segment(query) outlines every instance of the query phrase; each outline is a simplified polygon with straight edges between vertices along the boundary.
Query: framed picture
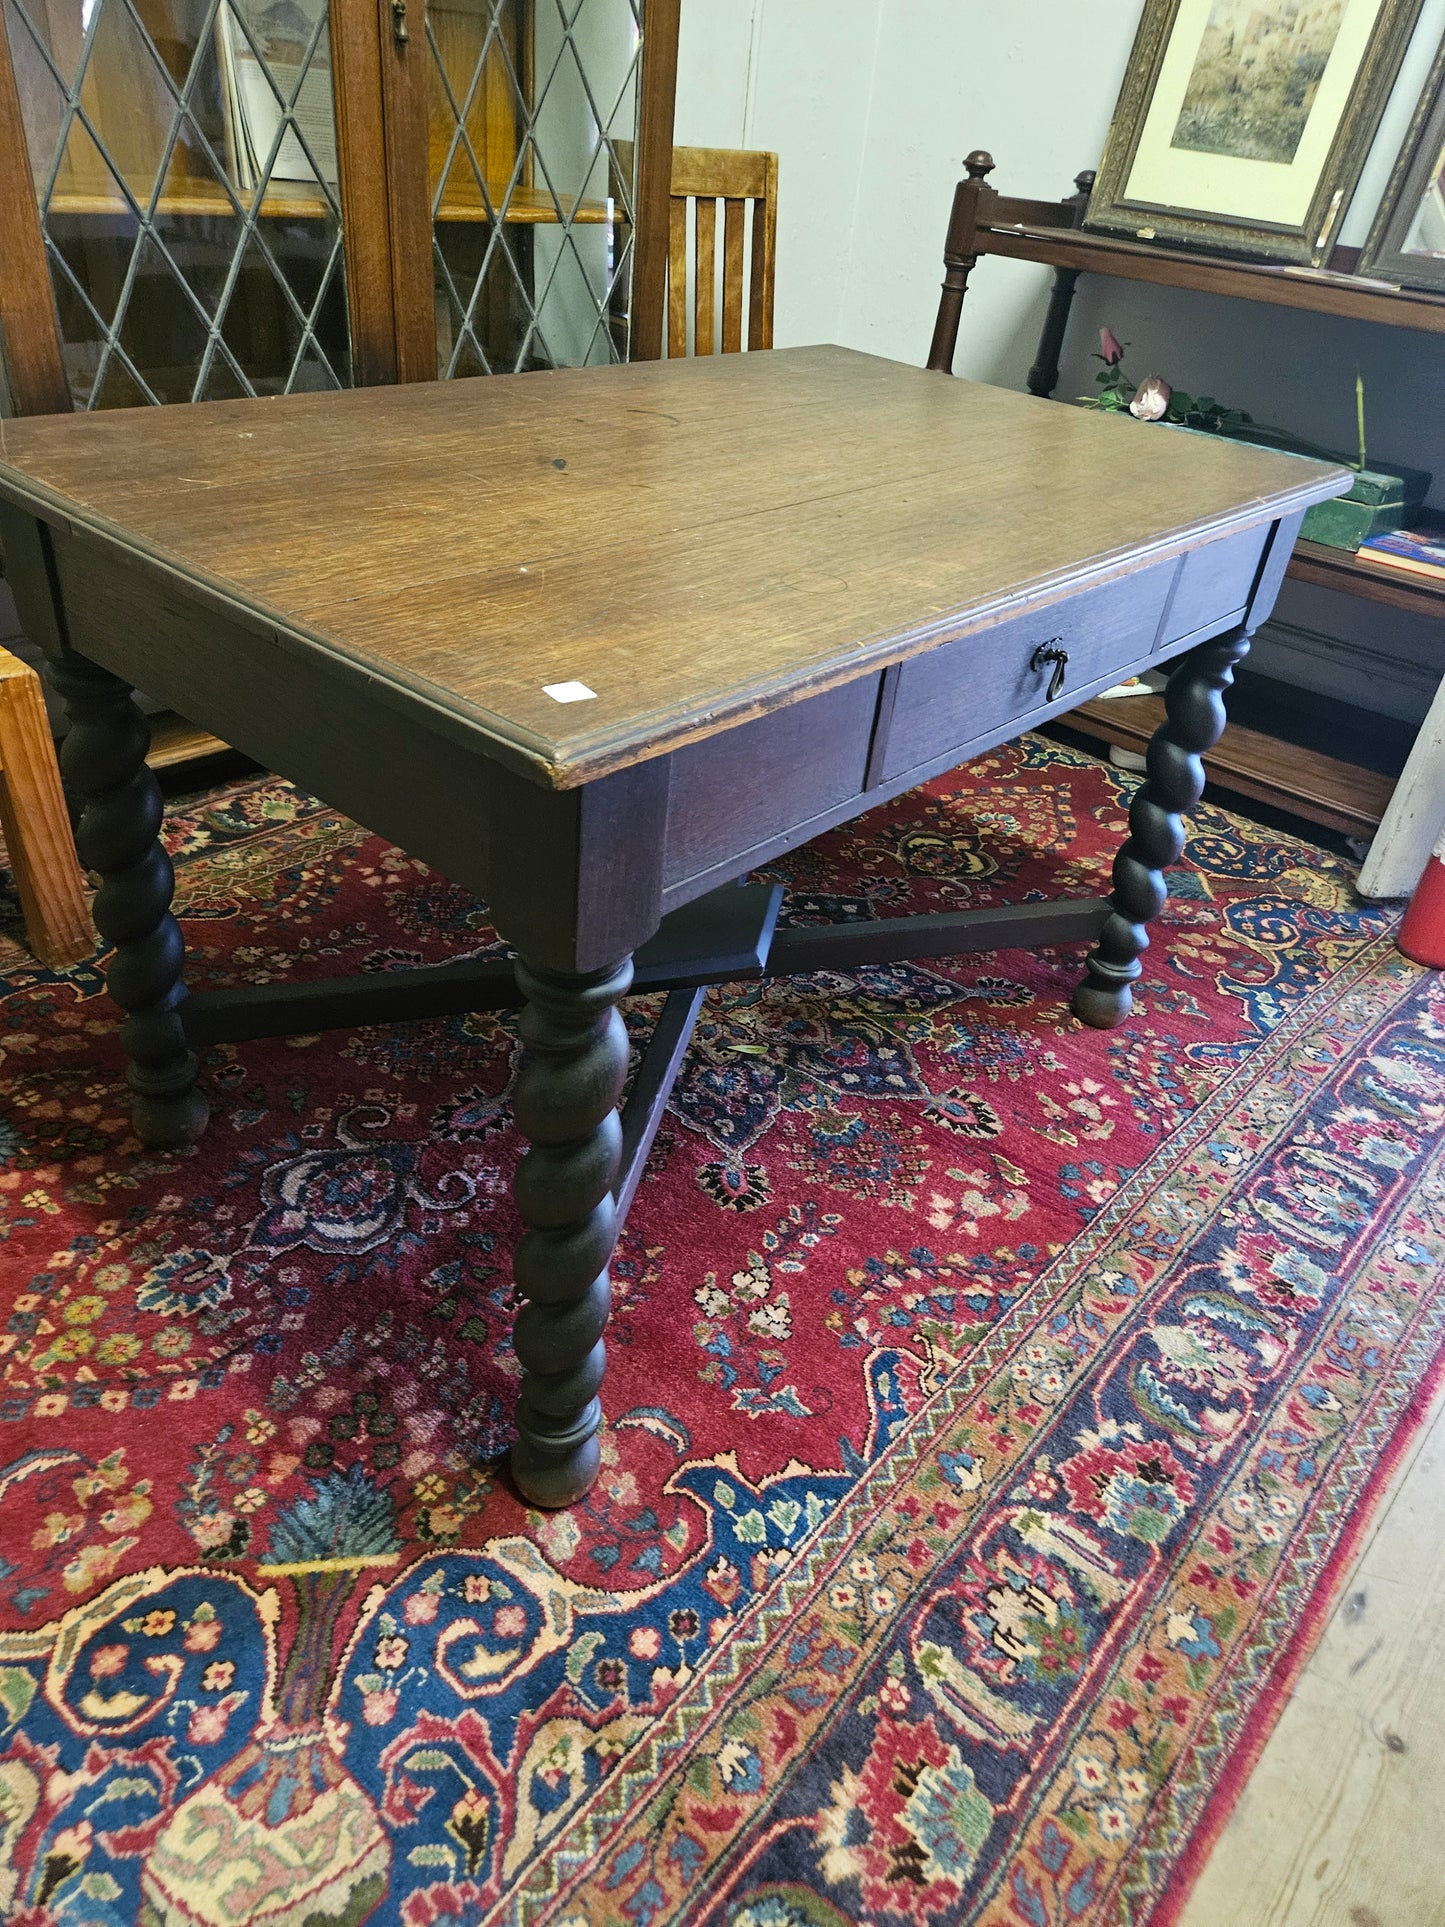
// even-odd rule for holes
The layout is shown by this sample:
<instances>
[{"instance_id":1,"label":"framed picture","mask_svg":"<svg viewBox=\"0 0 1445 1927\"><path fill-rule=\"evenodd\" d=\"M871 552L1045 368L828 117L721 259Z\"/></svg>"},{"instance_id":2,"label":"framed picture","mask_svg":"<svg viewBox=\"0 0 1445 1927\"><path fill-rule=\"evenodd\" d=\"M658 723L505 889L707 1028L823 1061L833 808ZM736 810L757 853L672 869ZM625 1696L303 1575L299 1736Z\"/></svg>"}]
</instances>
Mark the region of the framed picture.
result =
<instances>
[{"instance_id":1,"label":"framed picture","mask_svg":"<svg viewBox=\"0 0 1445 1927\"><path fill-rule=\"evenodd\" d=\"M1329 255L1415 23L1422 0L1146 0L1084 226L1147 241L1191 244L1214 251L1287 263L1318 265Z\"/></svg>"},{"instance_id":2,"label":"framed picture","mask_svg":"<svg viewBox=\"0 0 1445 1927\"><path fill-rule=\"evenodd\" d=\"M1361 256L1360 270L1402 285L1445 293L1445 44L1443 40Z\"/></svg>"}]
</instances>

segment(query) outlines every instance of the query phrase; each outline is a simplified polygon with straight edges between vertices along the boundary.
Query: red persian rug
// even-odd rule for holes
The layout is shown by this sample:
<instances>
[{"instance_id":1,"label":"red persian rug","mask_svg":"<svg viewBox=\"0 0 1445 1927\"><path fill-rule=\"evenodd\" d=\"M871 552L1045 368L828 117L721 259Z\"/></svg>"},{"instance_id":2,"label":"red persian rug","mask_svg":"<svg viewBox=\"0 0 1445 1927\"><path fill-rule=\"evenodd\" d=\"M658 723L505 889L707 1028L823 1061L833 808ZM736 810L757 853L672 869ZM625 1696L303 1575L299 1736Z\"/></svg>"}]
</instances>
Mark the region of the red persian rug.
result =
<instances>
[{"instance_id":1,"label":"red persian rug","mask_svg":"<svg viewBox=\"0 0 1445 1927\"><path fill-rule=\"evenodd\" d=\"M529 1922L561 1927L820 1927L973 1922L1018 1927L1168 1922L1306 1652L1352 1543L1431 1386L1445 1325L1445 981L1405 963L1331 855L1204 808L1129 1025L1090 1033L1067 1015L1077 953L1005 954L714 994L618 1254L602 1480L571 1513L529 1513L500 1473L517 1370L509 1345L512 1024L489 1016L215 1050L205 1066L214 1121L193 1155L146 1154L127 1127L113 1019L94 968L43 974L10 949L0 1005L0 1266L5 1282L0 1643L0 1913L27 1926ZM169 820L196 985L397 967L492 945L484 911L457 888L272 778L190 800ZM790 917L875 916L1100 886L1123 829L1129 779L1034 739L914 793L782 863Z\"/></svg>"}]
</instances>

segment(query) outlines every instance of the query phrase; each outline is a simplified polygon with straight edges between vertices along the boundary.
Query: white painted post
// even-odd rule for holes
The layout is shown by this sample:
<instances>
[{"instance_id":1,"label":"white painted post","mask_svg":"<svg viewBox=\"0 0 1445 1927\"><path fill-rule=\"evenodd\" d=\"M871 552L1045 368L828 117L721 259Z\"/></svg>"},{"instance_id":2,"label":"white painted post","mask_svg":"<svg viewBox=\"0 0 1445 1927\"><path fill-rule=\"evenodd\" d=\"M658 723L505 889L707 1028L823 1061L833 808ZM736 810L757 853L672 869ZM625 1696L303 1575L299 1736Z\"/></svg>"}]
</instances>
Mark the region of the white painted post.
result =
<instances>
[{"instance_id":1,"label":"white painted post","mask_svg":"<svg viewBox=\"0 0 1445 1927\"><path fill-rule=\"evenodd\" d=\"M1445 824L1445 684L1442 680L1364 863L1356 886L1361 895L1371 899L1409 898L1418 883L1435 842Z\"/></svg>"}]
</instances>

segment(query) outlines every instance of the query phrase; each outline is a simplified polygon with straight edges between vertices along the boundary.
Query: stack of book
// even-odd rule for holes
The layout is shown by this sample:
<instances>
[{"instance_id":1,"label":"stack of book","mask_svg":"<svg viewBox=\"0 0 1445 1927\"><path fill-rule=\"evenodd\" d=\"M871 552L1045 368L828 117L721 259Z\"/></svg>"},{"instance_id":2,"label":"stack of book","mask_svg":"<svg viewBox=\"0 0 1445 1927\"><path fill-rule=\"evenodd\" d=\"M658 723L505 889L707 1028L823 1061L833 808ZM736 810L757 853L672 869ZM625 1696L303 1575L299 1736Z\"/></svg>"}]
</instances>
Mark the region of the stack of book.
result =
<instances>
[{"instance_id":1,"label":"stack of book","mask_svg":"<svg viewBox=\"0 0 1445 1927\"><path fill-rule=\"evenodd\" d=\"M1424 529L1401 529L1373 534L1361 542L1358 555L1376 566L1415 580L1436 582L1445 588L1445 527Z\"/></svg>"}]
</instances>

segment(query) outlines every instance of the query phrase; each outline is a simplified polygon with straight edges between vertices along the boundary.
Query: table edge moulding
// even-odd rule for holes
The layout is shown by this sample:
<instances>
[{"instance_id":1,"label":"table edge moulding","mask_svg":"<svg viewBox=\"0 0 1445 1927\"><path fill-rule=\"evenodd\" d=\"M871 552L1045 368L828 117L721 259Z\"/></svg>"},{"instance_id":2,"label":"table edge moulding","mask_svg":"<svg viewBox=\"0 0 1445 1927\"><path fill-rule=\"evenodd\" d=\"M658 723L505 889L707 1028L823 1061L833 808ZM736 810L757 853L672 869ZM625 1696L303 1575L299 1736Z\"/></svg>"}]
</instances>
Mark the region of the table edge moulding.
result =
<instances>
[{"instance_id":1,"label":"table edge moulding","mask_svg":"<svg viewBox=\"0 0 1445 1927\"><path fill-rule=\"evenodd\" d=\"M708 985L1009 947L1090 945L1072 1008L1090 1026L1123 1021L1210 750L1224 726L1223 694L1277 592L1304 509L1348 486L1345 470L1195 438L1138 437L1119 423L833 348L504 377L445 389L360 390L316 408L304 397L0 425L0 530L22 619L71 715L64 771L83 808L76 842L93 874L139 1137L159 1149L193 1144L207 1122L198 1053L241 1038L519 1005L524 1052L513 1109L528 1148L515 1177L520 1392L513 1476L536 1505L571 1504L596 1478L611 1255ZM511 951L407 972L189 994L137 684L482 896ZM1056 714L1134 669L1169 662L1174 671L1109 894L937 915L778 929L779 887L738 883L769 859ZM617 1005L634 989L667 995L622 1114L629 1045ZM437 581L411 550L424 528L429 544L455 542L452 573ZM246 530L228 527L227 492L239 472L252 510ZM438 527L459 475L475 478L465 517Z\"/></svg>"}]
</instances>

